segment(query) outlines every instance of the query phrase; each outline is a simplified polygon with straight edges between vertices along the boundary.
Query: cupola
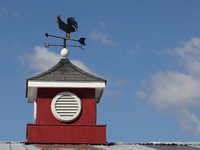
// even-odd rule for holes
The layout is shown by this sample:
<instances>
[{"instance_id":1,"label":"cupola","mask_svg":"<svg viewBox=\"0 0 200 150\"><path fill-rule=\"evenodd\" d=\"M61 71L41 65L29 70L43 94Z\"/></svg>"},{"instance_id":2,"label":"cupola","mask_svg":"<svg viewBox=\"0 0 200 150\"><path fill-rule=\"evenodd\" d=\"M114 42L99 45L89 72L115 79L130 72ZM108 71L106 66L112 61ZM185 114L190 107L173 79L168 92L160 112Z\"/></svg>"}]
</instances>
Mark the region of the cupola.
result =
<instances>
[{"instance_id":1,"label":"cupola","mask_svg":"<svg viewBox=\"0 0 200 150\"><path fill-rule=\"evenodd\" d=\"M27 143L73 143L77 144L81 143L94 144L106 144L106 125L96 125L96 104L99 103L104 90L106 84L106 80L86 72L71 63L69 59L63 57L56 65L50 69L40 74L30 78L26 82L26 95L28 103L34 103L34 123L27 124Z\"/></svg>"}]
</instances>

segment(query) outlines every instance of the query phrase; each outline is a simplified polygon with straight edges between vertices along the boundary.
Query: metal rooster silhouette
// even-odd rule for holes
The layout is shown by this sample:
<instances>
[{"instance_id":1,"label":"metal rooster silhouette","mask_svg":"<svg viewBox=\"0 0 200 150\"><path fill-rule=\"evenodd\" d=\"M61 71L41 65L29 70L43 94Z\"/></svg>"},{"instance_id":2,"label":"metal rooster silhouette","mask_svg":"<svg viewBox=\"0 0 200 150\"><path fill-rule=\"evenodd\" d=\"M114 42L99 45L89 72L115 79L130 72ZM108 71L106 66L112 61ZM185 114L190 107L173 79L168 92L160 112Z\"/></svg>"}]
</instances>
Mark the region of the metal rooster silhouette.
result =
<instances>
[{"instance_id":1,"label":"metal rooster silhouette","mask_svg":"<svg viewBox=\"0 0 200 150\"><path fill-rule=\"evenodd\" d=\"M71 32L75 32L75 29L78 33L78 24L75 20L75 18L71 17L68 18L67 21L68 24L64 23L60 18L62 16L58 15L57 15L56 19L57 18L58 27L62 30L66 32L66 38L70 40L71 40L70 35Z\"/></svg>"}]
</instances>

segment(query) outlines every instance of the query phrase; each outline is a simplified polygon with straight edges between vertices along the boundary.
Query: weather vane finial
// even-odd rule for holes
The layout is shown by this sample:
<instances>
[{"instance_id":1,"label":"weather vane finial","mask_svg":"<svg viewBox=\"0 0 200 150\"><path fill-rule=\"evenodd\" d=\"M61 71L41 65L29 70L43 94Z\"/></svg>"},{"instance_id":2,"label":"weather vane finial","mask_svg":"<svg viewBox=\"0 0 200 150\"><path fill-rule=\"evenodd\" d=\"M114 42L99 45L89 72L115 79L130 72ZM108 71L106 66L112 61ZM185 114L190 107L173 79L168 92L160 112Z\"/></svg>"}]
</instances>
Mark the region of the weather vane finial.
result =
<instances>
[{"instance_id":1,"label":"weather vane finial","mask_svg":"<svg viewBox=\"0 0 200 150\"><path fill-rule=\"evenodd\" d=\"M87 45L85 43L85 38L80 38L79 40L71 39L71 35L70 37L71 32L75 32L76 30L78 33L78 24L75 20L75 18L71 17L70 16L67 20L67 24L63 22L60 18L62 16L58 15L57 14L56 20L57 18L58 27L62 30L66 32L66 38L52 35L49 35L47 32L45 35L46 37L51 36L51 37L60 38L64 40L64 44L62 45L50 45L49 42L47 46L45 42L45 48L51 46L62 46L66 53L66 50L69 51L65 48L68 47L81 47L79 48L83 49L83 45ZM66 45L66 40L77 41L82 45ZM63 57L67 57L68 55L69 54L65 55L62 55L62 49L61 54Z\"/></svg>"}]
</instances>

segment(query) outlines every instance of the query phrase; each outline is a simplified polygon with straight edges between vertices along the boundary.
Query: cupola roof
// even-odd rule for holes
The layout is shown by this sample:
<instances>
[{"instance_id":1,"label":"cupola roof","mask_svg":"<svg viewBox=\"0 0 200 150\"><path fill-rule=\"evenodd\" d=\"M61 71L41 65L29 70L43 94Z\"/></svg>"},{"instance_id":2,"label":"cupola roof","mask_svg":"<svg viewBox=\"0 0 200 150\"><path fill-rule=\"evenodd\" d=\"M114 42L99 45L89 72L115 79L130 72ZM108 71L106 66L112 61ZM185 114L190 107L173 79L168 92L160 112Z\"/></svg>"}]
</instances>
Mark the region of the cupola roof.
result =
<instances>
[{"instance_id":1,"label":"cupola roof","mask_svg":"<svg viewBox=\"0 0 200 150\"><path fill-rule=\"evenodd\" d=\"M27 80L27 81L31 80L40 81L102 81L106 82L107 81L94 75L88 73L79 68L73 64L71 63L69 59L65 58L66 59L61 59L55 66L48 70L42 73L32 77L28 79Z\"/></svg>"},{"instance_id":2,"label":"cupola roof","mask_svg":"<svg viewBox=\"0 0 200 150\"><path fill-rule=\"evenodd\" d=\"M100 98L105 87L105 85L107 81L106 80L86 72L76 66L70 62L70 60L66 58L64 58L59 61L55 66L48 70L42 73L27 79L26 84L26 97L28 97L28 102L33 102L36 97L37 93L37 88L41 87L45 87L54 88L52 87L59 88L95 88L96 90L97 95L98 95L96 100L97 104L100 100Z\"/></svg>"}]
</instances>

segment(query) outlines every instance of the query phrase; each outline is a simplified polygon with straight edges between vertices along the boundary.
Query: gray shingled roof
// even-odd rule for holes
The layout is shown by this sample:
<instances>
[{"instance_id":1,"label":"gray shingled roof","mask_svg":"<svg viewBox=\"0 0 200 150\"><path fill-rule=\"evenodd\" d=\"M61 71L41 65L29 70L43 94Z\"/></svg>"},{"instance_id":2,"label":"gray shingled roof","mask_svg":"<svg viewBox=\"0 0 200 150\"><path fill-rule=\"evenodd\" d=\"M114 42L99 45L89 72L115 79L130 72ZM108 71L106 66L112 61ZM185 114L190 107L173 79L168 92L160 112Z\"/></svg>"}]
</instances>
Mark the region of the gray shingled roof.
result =
<instances>
[{"instance_id":1,"label":"gray shingled roof","mask_svg":"<svg viewBox=\"0 0 200 150\"><path fill-rule=\"evenodd\" d=\"M32 80L35 81L87 81L98 82L102 81L106 83L107 81L104 79L98 77L94 75L88 73L79 68L70 62L70 60L66 58L67 59L61 59L55 66L48 70L42 73L32 77L26 80L26 96L27 98L28 85L28 81Z\"/></svg>"},{"instance_id":2,"label":"gray shingled roof","mask_svg":"<svg viewBox=\"0 0 200 150\"><path fill-rule=\"evenodd\" d=\"M55 66L48 70L40 74L35 76L28 79L26 80L43 81L105 81L105 82L107 81L103 79L96 76L90 74L86 72L74 65L68 60L70 59L61 59Z\"/></svg>"}]
</instances>

